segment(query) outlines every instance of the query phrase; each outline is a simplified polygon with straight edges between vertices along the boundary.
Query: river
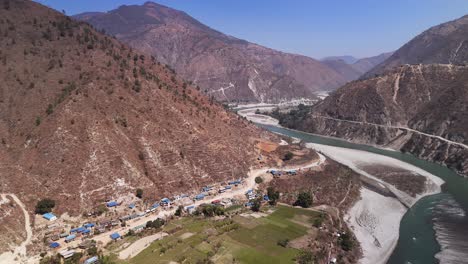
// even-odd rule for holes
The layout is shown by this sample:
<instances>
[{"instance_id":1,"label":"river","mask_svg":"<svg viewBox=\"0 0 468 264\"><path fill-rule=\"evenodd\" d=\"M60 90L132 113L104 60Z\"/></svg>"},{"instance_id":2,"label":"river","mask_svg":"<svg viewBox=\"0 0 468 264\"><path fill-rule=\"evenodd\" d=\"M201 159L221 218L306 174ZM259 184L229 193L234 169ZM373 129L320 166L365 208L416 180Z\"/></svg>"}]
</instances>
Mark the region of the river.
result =
<instances>
[{"instance_id":1,"label":"river","mask_svg":"<svg viewBox=\"0 0 468 264\"><path fill-rule=\"evenodd\" d=\"M446 167L419 159L411 155L395 151L377 148L370 146L351 143L340 139L325 137L274 126L258 124L259 126L276 133L291 137L298 138L306 142L360 150L387 156L409 163L427 171L441 178L446 182L442 187L442 193L428 196L421 199L404 215L400 225L400 231L398 243L387 264L434 264L438 263L449 264L468 263L468 219L466 215L468 208L468 180L459 175Z\"/></svg>"}]
</instances>

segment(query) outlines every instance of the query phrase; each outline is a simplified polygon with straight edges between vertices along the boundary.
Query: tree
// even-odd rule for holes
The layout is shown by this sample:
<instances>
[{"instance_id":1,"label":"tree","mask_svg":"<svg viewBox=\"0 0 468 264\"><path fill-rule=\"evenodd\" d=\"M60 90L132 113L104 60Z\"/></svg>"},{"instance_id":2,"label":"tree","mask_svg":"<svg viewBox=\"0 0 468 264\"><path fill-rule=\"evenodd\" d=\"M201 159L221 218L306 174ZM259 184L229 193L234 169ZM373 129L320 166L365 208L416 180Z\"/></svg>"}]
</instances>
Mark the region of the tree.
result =
<instances>
[{"instance_id":1,"label":"tree","mask_svg":"<svg viewBox=\"0 0 468 264\"><path fill-rule=\"evenodd\" d=\"M267 189L267 193L269 200L269 204L272 205L276 205L278 200L281 194L272 187L268 187Z\"/></svg>"},{"instance_id":2,"label":"tree","mask_svg":"<svg viewBox=\"0 0 468 264\"><path fill-rule=\"evenodd\" d=\"M182 214L183 208L184 207L180 205L175 212L175 216L181 216Z\"/></svg>"},{"instance_id":3,"label":"tree","mask_svg":"<svg viewBox=\"0 0 468 264\"><path fill-rule=\"evenodd\" d=\"M53 105L51 104L49 104L46 110L47 115L49 115L53 113Z\"/></svg>"},{"instance_id":4,"label":"tree","mask_svg":"<svg viewBox=\"0 0 468 264\"><path fill-rule=\"evenodd\" d=\"M291 152L288 152L284 155L283 160L283 161L287 161L292 159L294 156L295 155Z\"/></svg>"},{"instance_id":5,"label":"tree","mask_svg":"<svg viewBox=\"0 0 468 264\"><path fill-rule=\"evenodd\" d=\"M51 212L53 210L51 209L55 207L55 201L51 199L47 198L40 200L36 205L36 206L35 210L36 214L43 214Z\"/></svg>"},{"instance_id":6,"label":"tree","mask_svg":"<svg viewBox=\"0 0 468 264\"><path fill-rule=\"evenodd\" d=\"M262 178L259 176L258 175L255 179L255 183L259 184L263 182L263 178Z\"/></svg>"},{"instance_id":7,"label":"tree","mask_svg":"<svg viewBox=\"0 0 468 264\"><path fill-rule=\"evenodd\" d=\"M143 190L140 188L139 187L136 191L136 197L139 197L137 198L142 199L143 195Z\"/></svg>"},{"instance_id":8,"label":"tree","mask_svg":"<svg viewBox=\"0 0 468 264\"><path fill-rule=\"evenodd\" d=\"M300 193L299 193L298 197L295 203L293 204L296 206L300 206L304 208L307 208L311 206L313 201L310 193L306 192L302 192Z\"/></svg>"},{"instance_id":9,"label":"tree","mask_svg":"<svg viewBox=\"0 0 468 264\"><path fill-rule=\"evenodd\" d=\"M350 251L353 247L354 245L353 241L351 237L348 233L345 233L340 236L339 241L341 248L346 251Z\"/></svg>"},{"instance_id":10,"label":"tree","mask_svg":"<svg viewBox=\"0 0 468 264\"><path fill-rule=\"evenodd\" d=\"M252 211L256 212L260 211L261 204L260 199L255 199L257 200L254 200L252 205L251 208Z\"/></svg>"}]
</instances>

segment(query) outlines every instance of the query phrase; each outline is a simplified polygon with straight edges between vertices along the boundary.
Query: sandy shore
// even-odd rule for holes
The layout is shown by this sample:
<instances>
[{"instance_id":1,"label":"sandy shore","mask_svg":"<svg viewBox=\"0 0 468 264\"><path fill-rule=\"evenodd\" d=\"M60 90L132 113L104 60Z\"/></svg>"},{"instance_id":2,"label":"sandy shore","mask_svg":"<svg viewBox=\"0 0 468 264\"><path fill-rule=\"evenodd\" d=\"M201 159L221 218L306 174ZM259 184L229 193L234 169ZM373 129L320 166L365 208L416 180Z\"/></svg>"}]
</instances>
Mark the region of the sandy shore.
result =
<instances>
[{"instance_id":1,"label":"sandy shore","mask_svg":"<svg viewBox=\"0 0 468 264\"><path fill-rule=\"evenodd\" d=\"M419 199L424 196L440 192L440 186L444 183L440 178L410 164L388 157L363 151L309 143L307 146L314 148L338 162L347 166L359 173L373 179L392 190L399 199L387 197L365 188L361 188L361 198L346 214L345 219L350 226L361 245L363 252L363 257L359 263L370 264L386 263L393 251L398 241L400 221L407 210L404 204L411 206ZM395 187L383 182L377 178L359 168L365 165L382 165L394 167L414 172L426 178L426 192L417 196L414 198L396 189Z\"/></svg>"}]
</instances>

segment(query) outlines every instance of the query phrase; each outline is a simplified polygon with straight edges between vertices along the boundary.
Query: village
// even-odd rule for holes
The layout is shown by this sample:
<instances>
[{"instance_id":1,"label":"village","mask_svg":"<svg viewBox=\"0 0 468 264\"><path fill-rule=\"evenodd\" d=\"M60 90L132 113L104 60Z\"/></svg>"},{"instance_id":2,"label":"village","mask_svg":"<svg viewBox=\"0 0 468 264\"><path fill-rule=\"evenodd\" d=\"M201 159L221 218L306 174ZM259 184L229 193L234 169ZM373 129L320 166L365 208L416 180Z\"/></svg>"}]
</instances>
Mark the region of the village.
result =
<instances>
[{"instance_id":1,"label":"village","mask_svg":"<svg viewBox=\"0 0 468 264\"><path fill-rule=\"evenodd\" d=\"M166 197L149 205L145 205L142 200L135 196L118 199L110 200L99 206L101 213L96 212L85 214L86 222L78 224L67 219L59 217L50 212L36 216L38 236L43 238L48 255L54 255L58 254L65 260L73 257L76 253L83 252L93 247L102 248L111 242L119 240L128 234L133 234L141 232L147 227L147 222L156 221L167 222L178 210L182 210L186 214L196 213L198 209L208 205L225 209L236 206L249 208L253 206L256 201L263 203L270 201L268 195L256 191L256 186L259 182L258 178L279 177L284 174L295 175L297 170L257 170L245 179L238 179L203 187L200 192L192 195L184 194L179 194L169 198ZM85 259L85 264L99 263L98 255ZM322 161L313 164L317 165Z\"/></svg>"}]
</instances>

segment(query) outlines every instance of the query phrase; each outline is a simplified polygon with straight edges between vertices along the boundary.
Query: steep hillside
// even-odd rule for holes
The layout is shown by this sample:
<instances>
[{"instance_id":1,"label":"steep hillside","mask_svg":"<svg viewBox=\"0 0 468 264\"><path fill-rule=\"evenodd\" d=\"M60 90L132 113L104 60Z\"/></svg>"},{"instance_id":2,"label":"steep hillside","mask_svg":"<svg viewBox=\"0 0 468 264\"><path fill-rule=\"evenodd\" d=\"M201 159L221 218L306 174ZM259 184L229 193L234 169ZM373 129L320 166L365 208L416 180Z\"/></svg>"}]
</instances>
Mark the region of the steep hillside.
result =
<instances>
[{"instance_id":1,"label":"steep hillside","mask_svg":"<svg viewBox=\"0 0 468 264\"><path fill-rule=\"evenodd\" d=\"M447 64L462 65L468 63L468 16L467 16L430 28L416 37L396 51L392 56L365 75L371 77L376 74L380 74L385 71L397 66L405 64Z\"/></svg>"},{"instance_id":2,"label":"steep hillside","mask_svg":"<svg viewBox=\"0 0 468 264\"><path fill-rule=\"evenodd\" d=\"M255 137L271 137L233 114L229 113L176 76L170 69L162 65L153 57L136 52L115 40L94 30L87 24L75 21L32 1L1 1L0 10L0 104L0 193L16 193L31 209L39 198L49 197L57 201L56 213L70 212L74 214L92 209L96 202L132 193L138 188L143 188L145 199L151 200L179 192L185 192L211 182L244 176L256 158Z\"/></svg>"},{"instance_id":3,"label":"steep hillside","mask_svg":"<svg viewBox=\"0 0 468 264\"><path fill-rule=\"evenodd\" d=\"M386 72L378 77L349 83L321 102L313 107L308 115L301 114L301 120L294 120L296 128L316 133L339 137L362 143L379 145L389 147L411 153L425 159L442 163L463 173L468 175L468 112L468 67L448 65L405 65Z\"/></svg>"},{"instance_id":4,"label":"steep hillside","mask_svg":"<svg viewBox=\"0 0 468 264\"><path fill-rule=\"evenodd\" d=\"M314 92L333 90L345 83L348 79L319 62L307 57L280 52L229 36L225 35L202 24L185 13L152 2L148 2L140 6L122 6L115 10L105 13L87 13L75 16L76 19L87 21L97 28L102 29L138 50L151 54L164 64L168 64L179 74L186 79L192 81L204 91L222 101L230 101L234 100L266 102L305 97L314 97Z\"/></svg>"},{"instance_id":5,"label":"steep hillside","mask_svg":"<svg viewBox=\"0 0 468 264\"><path fill-rule=\"evenodd\" d=\"M349 81L357 79L370 70L384 61L392 55L392 51L387 53L383 53L379 55L371 57L359 59L352 60L346 56L342 57L328 57L323 59L322 62L334 70L339 74Z\"/></svg>"}]
</instances>

